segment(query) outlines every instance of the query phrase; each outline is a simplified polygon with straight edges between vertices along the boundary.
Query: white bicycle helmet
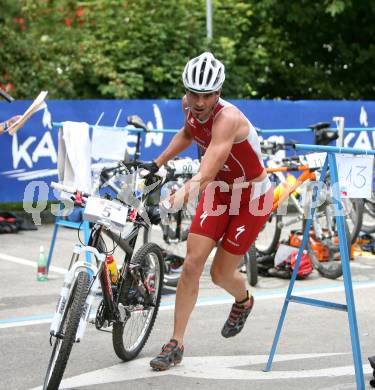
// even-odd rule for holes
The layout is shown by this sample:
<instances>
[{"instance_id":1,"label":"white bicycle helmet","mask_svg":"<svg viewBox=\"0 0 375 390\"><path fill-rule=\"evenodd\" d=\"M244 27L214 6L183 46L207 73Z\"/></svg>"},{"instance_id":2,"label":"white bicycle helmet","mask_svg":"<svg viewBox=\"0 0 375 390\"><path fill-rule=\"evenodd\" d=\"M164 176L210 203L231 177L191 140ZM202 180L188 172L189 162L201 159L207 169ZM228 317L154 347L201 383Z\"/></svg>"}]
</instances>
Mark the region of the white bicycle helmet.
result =
<instances>
[{"instance_id":1,"label":"white bicycle helmet","mask_svg":"<svg viewBox=\"0 0 375 390\"><path fill-rule=\"evenodd\" d=\"M209 93L214 92L220 89L225 79L225 68L223 64L214 57L212 53L208 52L204 52L199 56L190 60L186 65L182 75L183 82L186 89L200 93Z\"/></svg>"}]
</instances>

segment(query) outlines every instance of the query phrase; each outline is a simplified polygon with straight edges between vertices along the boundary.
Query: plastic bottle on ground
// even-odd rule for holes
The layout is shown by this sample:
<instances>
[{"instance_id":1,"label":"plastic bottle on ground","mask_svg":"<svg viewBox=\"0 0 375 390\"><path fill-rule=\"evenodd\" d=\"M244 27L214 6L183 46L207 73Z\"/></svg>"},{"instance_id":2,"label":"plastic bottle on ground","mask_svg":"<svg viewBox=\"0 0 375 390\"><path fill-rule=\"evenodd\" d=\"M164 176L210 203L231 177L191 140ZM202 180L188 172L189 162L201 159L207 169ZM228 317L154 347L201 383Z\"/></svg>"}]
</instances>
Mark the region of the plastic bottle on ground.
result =
<instances>
[{"instance_id":1,"label":"plastic bottle on ground","mask_svg":"<svg viewBox=\"0 0 375 390\"><path fill-rule=\"evenodd\" d=\"M46 281L48 280L47 269L47 260L44 251L44 247L42 246L40 246L40 251L38 260L37 265L37 281Z\"/></svg>"}]
</instances>

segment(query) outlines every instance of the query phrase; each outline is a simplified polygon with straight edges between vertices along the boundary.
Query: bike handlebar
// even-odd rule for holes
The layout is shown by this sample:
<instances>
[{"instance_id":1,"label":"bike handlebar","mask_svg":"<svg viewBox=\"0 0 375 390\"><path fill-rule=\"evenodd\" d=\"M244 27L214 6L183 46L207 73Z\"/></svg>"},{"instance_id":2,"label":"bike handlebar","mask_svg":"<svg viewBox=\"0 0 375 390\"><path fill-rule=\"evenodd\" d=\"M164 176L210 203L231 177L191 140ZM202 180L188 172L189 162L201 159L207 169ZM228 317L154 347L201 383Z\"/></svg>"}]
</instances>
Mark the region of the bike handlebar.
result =
<instances>
[{"instance_id":1,"label":"bike handlebar","mask_svg":"<svg viewBox=\"0 0 375 390\"><path fill-rule=\"evenodd\" d=\"M51 187L57 190L66 192L72 194L76 193L78 190L73 187L61 184L62 183L53 182L53 180L50 184Z\"/></svg>"}]
</instances>

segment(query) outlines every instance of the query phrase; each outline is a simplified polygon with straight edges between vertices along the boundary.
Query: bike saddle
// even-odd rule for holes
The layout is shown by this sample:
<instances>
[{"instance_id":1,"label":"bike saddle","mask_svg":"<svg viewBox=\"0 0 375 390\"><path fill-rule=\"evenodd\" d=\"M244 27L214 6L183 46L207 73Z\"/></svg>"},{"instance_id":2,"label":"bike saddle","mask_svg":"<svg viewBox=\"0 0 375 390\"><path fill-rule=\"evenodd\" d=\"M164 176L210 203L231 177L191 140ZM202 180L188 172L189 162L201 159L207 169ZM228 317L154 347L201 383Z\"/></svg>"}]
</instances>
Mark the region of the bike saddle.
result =
<instances>
[{"instance_id":1,"label":"bike saddle","mask_svg":"<svg viewBox=\"0 0 375 390\"><path fill-rule=\"evenodd\" d=\"M144 122L139 116L135 115L131 115L127 117L127 120L128 124L132 125L137 128L140 128L148 132L149 130Z\"/></svg>"},{"instance_id":2,"label":"bike saddle","mask_svg":"<svg viewBox=\"0 0 375 390\"><path fill-rule=\"evenodd\" d=\"M318 122L318 123L308 126L307 127L315 131L319 130L326 129L330 128L330 123L326 122Z\"/></svg>"},{"instance_id":3,"label":"bike saddle","mask_svg":"<svg viewBox=\"0 0 375 390\"><path fill-rule=\"evenodd\" d=\"M324 129L317 131L315 135L315 141L316 145L328 145L331 141L336 140L339 136L337 131L336 130L328 129Z\"/></svg>"}]
</instances>

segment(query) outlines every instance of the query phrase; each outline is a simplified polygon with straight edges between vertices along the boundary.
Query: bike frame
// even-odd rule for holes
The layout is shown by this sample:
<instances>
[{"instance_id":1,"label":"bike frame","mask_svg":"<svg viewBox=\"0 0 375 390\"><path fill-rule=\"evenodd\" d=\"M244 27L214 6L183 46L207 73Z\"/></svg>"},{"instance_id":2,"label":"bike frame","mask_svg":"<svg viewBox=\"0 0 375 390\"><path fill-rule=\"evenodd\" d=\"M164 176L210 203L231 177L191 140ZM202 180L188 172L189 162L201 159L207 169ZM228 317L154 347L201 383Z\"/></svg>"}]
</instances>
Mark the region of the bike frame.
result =
<instances>
[{"instance_id":1,"label":"bike frame","mask_svg":"<svg viewBox=\"0 0 375 390\"><path fill-rule=\"evenodd\" d=\"M309 181L316 181L316 176L315 172L318 168L311 168L307 166L299 166L297 167L270 167L266 168L267 173L275 174L284 185L280 196L277 200L273 202L272 212L275 212L282 203L290 197L293 199L296 206L299 212L303 212L293 194L304 182ZM283 173L288 172L298 172L298 170L302 172L300 176L296 178L296 182L292 185L288 184Z\"/></svg>"}]
</instances>

